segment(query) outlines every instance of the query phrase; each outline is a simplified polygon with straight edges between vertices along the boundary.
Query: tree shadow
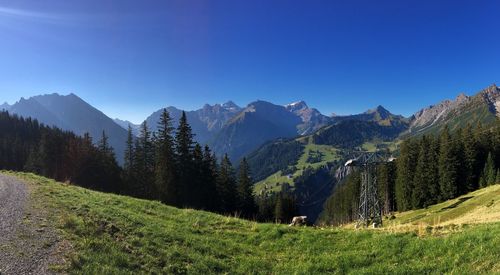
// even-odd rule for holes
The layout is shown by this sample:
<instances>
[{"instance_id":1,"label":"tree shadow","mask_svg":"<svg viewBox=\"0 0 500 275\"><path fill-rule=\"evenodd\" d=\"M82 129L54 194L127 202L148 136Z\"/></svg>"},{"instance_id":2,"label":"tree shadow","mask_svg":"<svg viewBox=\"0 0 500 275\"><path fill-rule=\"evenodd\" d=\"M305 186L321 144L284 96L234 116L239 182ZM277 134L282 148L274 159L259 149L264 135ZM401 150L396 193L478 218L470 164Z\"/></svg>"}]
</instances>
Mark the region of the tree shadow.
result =
<instances>
[{"instance_id":1,"label":"tree shadow","mask_svg":"<svg viewBox=\"0 0 500 275\"><path fill-rule=\"evenodd\" d=\"M450 205L439 210L439 212L445 211L446 210L455 208L464 202L474 197L475 196L467 196L469 197L465 197L461 198L456 202Z\"/></svg>"}]
</instances>

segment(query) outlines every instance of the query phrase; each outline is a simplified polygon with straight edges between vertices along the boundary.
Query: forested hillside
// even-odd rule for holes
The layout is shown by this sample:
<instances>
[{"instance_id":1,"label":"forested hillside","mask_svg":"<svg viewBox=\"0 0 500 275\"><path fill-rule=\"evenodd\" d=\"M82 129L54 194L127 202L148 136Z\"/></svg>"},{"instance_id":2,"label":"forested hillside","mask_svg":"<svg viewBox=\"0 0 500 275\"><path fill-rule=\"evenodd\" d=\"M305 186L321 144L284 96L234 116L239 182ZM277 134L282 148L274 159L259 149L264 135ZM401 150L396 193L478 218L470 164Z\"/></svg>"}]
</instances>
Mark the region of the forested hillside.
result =
<instances>
[{"instance_id":1,"label":"forested hillside","mask_svg":"<svg viewBox=\"0 0 500 275\"><path fill-rule=\"evenodd\" d=\"M26 119L11 115L7 112L0 112L0 169L31 172L61 181L69 182L86 188L160 201L173 206L194 208L229 214L237 213L243 217L253 218L259 215L252 191L252 181L246 159L242 160L237 175L227 155L219 161L207 146L203 148L193 140L193 135L185 114L182 113L178 128L174 129L169 113L164 109L156 132L151 132L145 122L142 126L139 137L135 139L130 128L129 130L123 169L118 166L113 149L109 145L105 132L95 146L88 134L79 137L72 133L45 126L30 118Z\"/></svg>"},{"instance_id":2,"label":"forested hillside","mask_svg":"<svg viewBox=\"0 0 500 275\"><path fill-rule=\"evenodd\" d=\"M446 126L438 136L430 135L405 140L401 145L400 152L395 164L391 163L379 166L377 170L380 201L384 213L424 208L430 205L444 201L495 183L500 182L500 122L491 128L485 128L480 125L474 127L470 125L451 133ZM325 204L321 219L321 223L338 224L351 222L355 217L359 202L359 194L360 178L358 173L354 173L342 184L337 185L334 189L331 196Z\"/></svg>"},{"instance_id":3,"label":"forested hillside","mask_svg":"<svg viewBox=\"0 0 500 275\"><path fill-rule=\"evenodd\" d=\"M120 169L116 162L114 154L108 143L106 135L103 135L97 146L93 145L92 138L87 134L82 137L77 136L73 133L47 127L35 120L21 118L16 116L12 116L7 112L0 112L0 169L5 169L32 172L61 181L68 181L78 185L98 190L110 192L119 192L122 188L120 177Z\"/></svg>"}]
</instances>

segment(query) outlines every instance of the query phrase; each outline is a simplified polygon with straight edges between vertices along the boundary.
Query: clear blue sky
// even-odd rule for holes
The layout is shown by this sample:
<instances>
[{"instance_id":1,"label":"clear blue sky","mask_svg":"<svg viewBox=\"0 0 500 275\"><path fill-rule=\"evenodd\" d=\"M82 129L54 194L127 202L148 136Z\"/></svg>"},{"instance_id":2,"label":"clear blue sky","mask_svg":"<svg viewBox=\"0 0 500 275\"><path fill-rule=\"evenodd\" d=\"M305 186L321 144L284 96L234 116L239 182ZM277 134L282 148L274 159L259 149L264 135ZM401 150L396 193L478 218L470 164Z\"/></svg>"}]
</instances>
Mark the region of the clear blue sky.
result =
<instances>
[{"instance_id":1,"label":"clear blue sky","mask_svg":"<svg viewBox=\"0 0 500 275\"><path fill-rule=\"evenodd\" d=\"M302 99L326 114L334 112L341 114L357 113L380 104L393 112L408 115L422 107L464 92L471 94L490 84L500 82L500 1L371 1L226 0L198 1L192 0L132 1L116 0L54 1L50 0L8 1L0 0L0 101L15 102L22 96L56 92L63 94L73 92L111 116L139 122L153 111L168 105L194 110L204 104L232 100L241 105L260 99L282 104Z\"/></svg>"}]
</instances>

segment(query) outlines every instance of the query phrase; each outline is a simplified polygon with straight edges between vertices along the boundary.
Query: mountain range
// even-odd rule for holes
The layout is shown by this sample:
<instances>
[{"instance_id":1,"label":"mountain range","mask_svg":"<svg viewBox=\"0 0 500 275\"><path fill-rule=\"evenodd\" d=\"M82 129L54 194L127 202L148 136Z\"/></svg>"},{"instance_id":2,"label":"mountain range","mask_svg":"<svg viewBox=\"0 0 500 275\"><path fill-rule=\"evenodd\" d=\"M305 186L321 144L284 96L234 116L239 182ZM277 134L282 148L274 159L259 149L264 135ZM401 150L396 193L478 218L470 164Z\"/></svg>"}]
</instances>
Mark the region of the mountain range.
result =
<instances>
[{"instance_id":1,"label":"mountain range","mask_svg":"<svg viewBox=\"0 0 500 275\"><path fill-rule=\"evenodd\" d=\"M72 93L64 96L55 93L44 95L36 96L26 99L22 98L17 102L11 106L6 104L2 105L3 109L23 117L29 117L34 118L48 126L55 126L64 130L71 131L79 135L83 135L88 132L95 143L100 140L104 131L109 138L109 143L114 149L119 163L123 158L125 144L127 137L127 131L103 113Z\"/></svg>"},{"instance_id":2,"label":"mountain range","mask_svg":"<svg viewBox=\"0 0 500 275\"><path fill-rule=\"evenodd\" d=\"M226 153L235 161L254 151L267 142L280 138L292 138L298 136L311 136L319 143L329 144L334 143L342 143L347 139L352 139L356 145L367 139L380 138L395 138L400 135L418 135L435 132L447 124L451 130L469 123L492 123L500 116L500 89L494 84L472 96L461 94L454 100L446 100L431 106L424 108L407 118L393 114L380 105L361 114L345 116L328 116L321 114L316 108L310 108L303 100L282 106L260 100L250 103L245 107L241 107L230 101L223 104L205 105L199 110L185 111L197 142L210 145L218 155ZM22 98L13 105L1 104L0 108L21 116L35 118L46 125L55 126L81 135L88 132L95 141L99 140L104 130L107 134L119 160L122 159L126 137L126 129L130 125L135 136L140 134L140 126L124 120L110 118L74 94L65 95L50 94L32 97L27 99ZM159 109L144 120L150 128L155 131L162 109ZM175 127L182 113L181 109L170 106L166 108L171 115Z\"/></svg>"}]
</instances>

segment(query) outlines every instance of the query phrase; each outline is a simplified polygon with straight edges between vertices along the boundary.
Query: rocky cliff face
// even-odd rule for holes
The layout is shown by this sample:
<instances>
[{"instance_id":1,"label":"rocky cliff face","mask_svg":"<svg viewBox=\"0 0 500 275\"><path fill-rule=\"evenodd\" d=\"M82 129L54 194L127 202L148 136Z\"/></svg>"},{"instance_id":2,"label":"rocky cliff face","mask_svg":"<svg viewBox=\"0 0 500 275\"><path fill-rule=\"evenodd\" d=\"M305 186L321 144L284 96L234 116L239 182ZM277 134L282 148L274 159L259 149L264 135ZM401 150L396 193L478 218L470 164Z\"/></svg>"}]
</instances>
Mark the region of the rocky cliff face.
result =
<instances>
[{"instance_id":1,"label":"rocky cliff face","mask_svg":"<svg viewBox=\"0 0 500 275\"><path fill-rule=\"evenodd\" d=\"M423 109L414 114L410 119L410 127L409 132L410 134L430 132L440 129L445 125L452 126L449 128L454 128L466 125L468 123L473 124L480 123L487 124L495 120L495 117L500 117L500 90L496 85L492 85L482 90L473 96L468 96L462 93L457 96L454 100L445 100L435 105Z\"/></svg>"},{"instance_id":2,"label":"rocky cliff face","mask_svg":"<svg viewBox=\"0 0 500 275\"><path fill-rule=\"evenodd\" d=\"M454 100L445 100L435 105L432 105L419 111L413 115L412 119L411 117L410 129L422 129L431 126L441 120L446 118L451 111L457 109L461 106L465 105L470 99L469 97L462 93Z\"/></svg>"},{"instance_id":3,"label":"rocky cliff face","mask_svg":"<svg viewBox=\"0 0 500 275\"><path fill-rule=\"evenodd\" d=\"M492 112L494 112L497 117L500 117L500 88L493 84L481 92L480 94L483 98L490 108Z\"/></svg>"}]
</instances>

